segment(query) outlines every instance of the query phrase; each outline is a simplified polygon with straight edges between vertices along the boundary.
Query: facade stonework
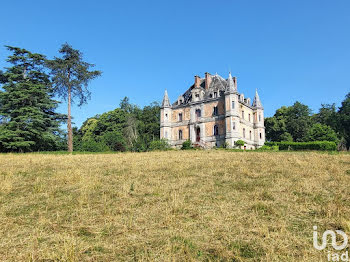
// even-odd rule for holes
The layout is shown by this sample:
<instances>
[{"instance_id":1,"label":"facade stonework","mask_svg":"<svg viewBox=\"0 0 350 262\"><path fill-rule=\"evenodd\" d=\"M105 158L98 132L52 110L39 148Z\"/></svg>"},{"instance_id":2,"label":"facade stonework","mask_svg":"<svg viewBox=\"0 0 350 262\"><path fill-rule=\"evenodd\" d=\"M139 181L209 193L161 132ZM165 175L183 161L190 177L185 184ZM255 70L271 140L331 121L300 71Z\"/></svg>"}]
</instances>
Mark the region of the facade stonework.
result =
<instances>
[{"instance_id":1,"label":"facade stonework","mask_svg":"<svg viewBox=\"0 0 350 262\"><path fill-rule=\"evenodd\" d=\"M206 148L218 147L222 146L235 147L235 141L242 140L245 142L244 148L249 149L255 149L261 147L265 141L264 112L258 93L256 92L253 102L237 91L237 79L229 74L229 78L225 79L218 75L212 75L206 73L204 79L196 75L194 83L184 94L180 95L175 103L171 104L167 92L165 92L161 108L160 139L166 139L174 147L180 147L184 141L189 139L194 144L201 147Z\"/></svg>"}]
</instances>

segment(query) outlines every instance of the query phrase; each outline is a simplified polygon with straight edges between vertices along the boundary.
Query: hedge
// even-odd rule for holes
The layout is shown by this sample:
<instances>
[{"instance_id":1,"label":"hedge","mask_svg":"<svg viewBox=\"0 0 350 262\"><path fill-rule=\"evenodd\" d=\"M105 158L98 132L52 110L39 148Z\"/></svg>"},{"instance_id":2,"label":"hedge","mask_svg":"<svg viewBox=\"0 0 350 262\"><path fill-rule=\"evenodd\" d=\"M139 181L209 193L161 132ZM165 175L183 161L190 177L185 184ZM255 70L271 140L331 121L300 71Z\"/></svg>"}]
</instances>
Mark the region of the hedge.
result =
<instances>
[{"instance_id":1,"label":"hedge","mask_svg":"<svg viewBox=\"0 0 350 262\"><path fill-rule=\"evenodd\" d=\"M338 148L335 142L325 141L313 141L311 142L265 142L265 145L270 147L275 146L279 146L279 150L296 150L294 151L301 150L308 150L329 151L334 151Z\"/></svg>"}]
</instances>

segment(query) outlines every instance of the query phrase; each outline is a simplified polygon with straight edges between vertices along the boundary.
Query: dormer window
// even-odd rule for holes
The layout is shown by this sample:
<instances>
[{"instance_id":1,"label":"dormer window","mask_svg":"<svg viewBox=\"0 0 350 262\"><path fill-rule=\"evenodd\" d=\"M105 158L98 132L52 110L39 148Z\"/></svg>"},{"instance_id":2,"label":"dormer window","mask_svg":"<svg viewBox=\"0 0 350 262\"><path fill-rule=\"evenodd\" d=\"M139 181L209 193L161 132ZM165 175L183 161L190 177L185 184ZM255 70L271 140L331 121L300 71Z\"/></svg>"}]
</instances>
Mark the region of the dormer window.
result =
<instances>
[{"instance_id":1,"label":"dormer window","mask_svg":"<svg viewBox=\"0 0 350 262\"><path fill-rule=\"evenodd\" d=\"M217 98L217 92L214 92L214 98Z\"/></svg>"},{"instance_id":2,"label":"dormer window","mask_svg":"<svg viewBox=\"0 0 350 262\"><path fill-rule=\"evenodd\" d=\"M199 98L199 94L195 94L196 98Z\"/></svg>"}]
</instances>

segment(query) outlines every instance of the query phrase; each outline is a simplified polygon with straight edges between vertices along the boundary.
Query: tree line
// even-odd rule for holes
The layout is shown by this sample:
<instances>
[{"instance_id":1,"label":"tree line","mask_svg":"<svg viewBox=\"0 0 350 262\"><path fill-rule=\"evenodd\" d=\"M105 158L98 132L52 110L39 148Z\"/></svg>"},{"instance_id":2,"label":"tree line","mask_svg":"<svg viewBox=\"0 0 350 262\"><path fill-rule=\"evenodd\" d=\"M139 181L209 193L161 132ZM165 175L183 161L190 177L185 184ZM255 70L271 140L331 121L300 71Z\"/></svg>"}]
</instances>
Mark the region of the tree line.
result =
<instances>
[{"instance_id":1,"label":"tree line","mask_svg":"<svg viewBox=\"0 0 350 262\"><path fill-rule=\"evenodd\" d=\"M170 148L165 141L159 141L160 123L160 107L158 103L154 102L142 108L130 103L127 96L121 101L119 107L111 111L87 119L80 128L72 127L71 105L74 101L79 105L86 103L90 97L88 86L89 82L102 74L99 70L91 70L94 65L83 61L83 54L66 43L58 50L60 56L49 59L44 55L31 52L23 48L6 46L10 54L7 59L9 66L0 71L0 152L22 152L67 150L72 152L73 148L77 151L145 151L155 149ZM350 93L348 93L339 108L332 104L323 104L317 113L313 114L308 106L296 101L292 106L283 106L275 111L274 116L265 118L266 136L267 141L279 142L284 141L304 142L315 141L330 141L338 143L338 149L347 149L350 145ZM67 115L56 112L58 105L63 101L67 102ZM62 124L67 124L67 131L61 128Z\"/></svg>"},{"instance_id":2,"label":"tree line","mask_svg":"<svg viewBox=\"0 0 350 262\"><path fill-rule=\"evenodd\" d=\"M348 93L338 109L335 104L322 104L317 113L313 114L308 106L296 101L292 106L283 106L275 111L274 116L265 118L266 138L269 141L279 142L283 141L292 142L329 141L336 142L340 151L349 148L350 144L350 93Z\"/></svg>"}]
</instances>

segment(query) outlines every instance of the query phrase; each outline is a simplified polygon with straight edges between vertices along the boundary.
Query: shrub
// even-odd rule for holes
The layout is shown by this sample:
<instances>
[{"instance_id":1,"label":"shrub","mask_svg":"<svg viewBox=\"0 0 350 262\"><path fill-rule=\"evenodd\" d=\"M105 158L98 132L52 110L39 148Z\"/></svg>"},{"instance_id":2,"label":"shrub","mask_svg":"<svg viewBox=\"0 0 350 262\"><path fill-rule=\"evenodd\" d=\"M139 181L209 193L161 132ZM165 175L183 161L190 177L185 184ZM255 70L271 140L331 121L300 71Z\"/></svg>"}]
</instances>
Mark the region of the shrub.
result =
<instances>
[{"instance_id":1,"label":"shrub","mask_svg":"<svg viewBox=\"0 0 350 262\"><path fill-rule=\"evenodd\" d=\"M337 149L337 145L335 142L327 141L313 141L311 142L265 142L265 145L270 147L275 146L279 146L280 151L281 150L296 150L294 151L303 150L308 150L329 151L334 151Z\"/></svg>"},{"instance_id":2,"label":"shrub","mask_svg":"<svg viewBox=\"0 0 350 262\"><path fill-rule=\"evenodd\" d=\"M163 151L168 150L170 149L170 145L169 145L167 140L166 139L163 139L159 140L155 140L150 143L149 150L153 151L155 150L159 150Z\"/></svg>"},{"instance_id":3,"label":"shrub","mask_svg":"<svg viewBox=\"0 0 350 262\"><path fill-rule=\"evenodd\" d=\"M187 140L183 142L182 147L181 149L184 150L192 149L192 144L190 140Z\"/></svg>"},{"instance_id":4,"label":"shrub","mask_svg":"<svg viewBox=\"0 0 350 262\"><path fill-rule=\"evenodd\" d=\"M95 152L103 152L110 151L110 149L107 145L102 142L98 142L92 139L88 139L82 142L80 150L82 151Z\"/></svg>"},{"instance_id":5,"label":"shrub","mask_svg":"<svg viewBox=\"0 0 350 262\"><path fill-rule=\"evenodd\" d=\"M243 140L237 140L236 142L235 140L235 144L237 147L238 145L240 149L242 145L243 147L245 143Z\"/></svg>"},{"instance_id":6,"label":"shrub","mask_svg":"<svg viewBox=\"0 0 350 262\"><path fill-rule=\"evenodd\" d=\"M279 150L279 146L275 145L270 146L266 145L264 145L256 150L261 151L277 151Z\"/></svg>"}]
</instances>

